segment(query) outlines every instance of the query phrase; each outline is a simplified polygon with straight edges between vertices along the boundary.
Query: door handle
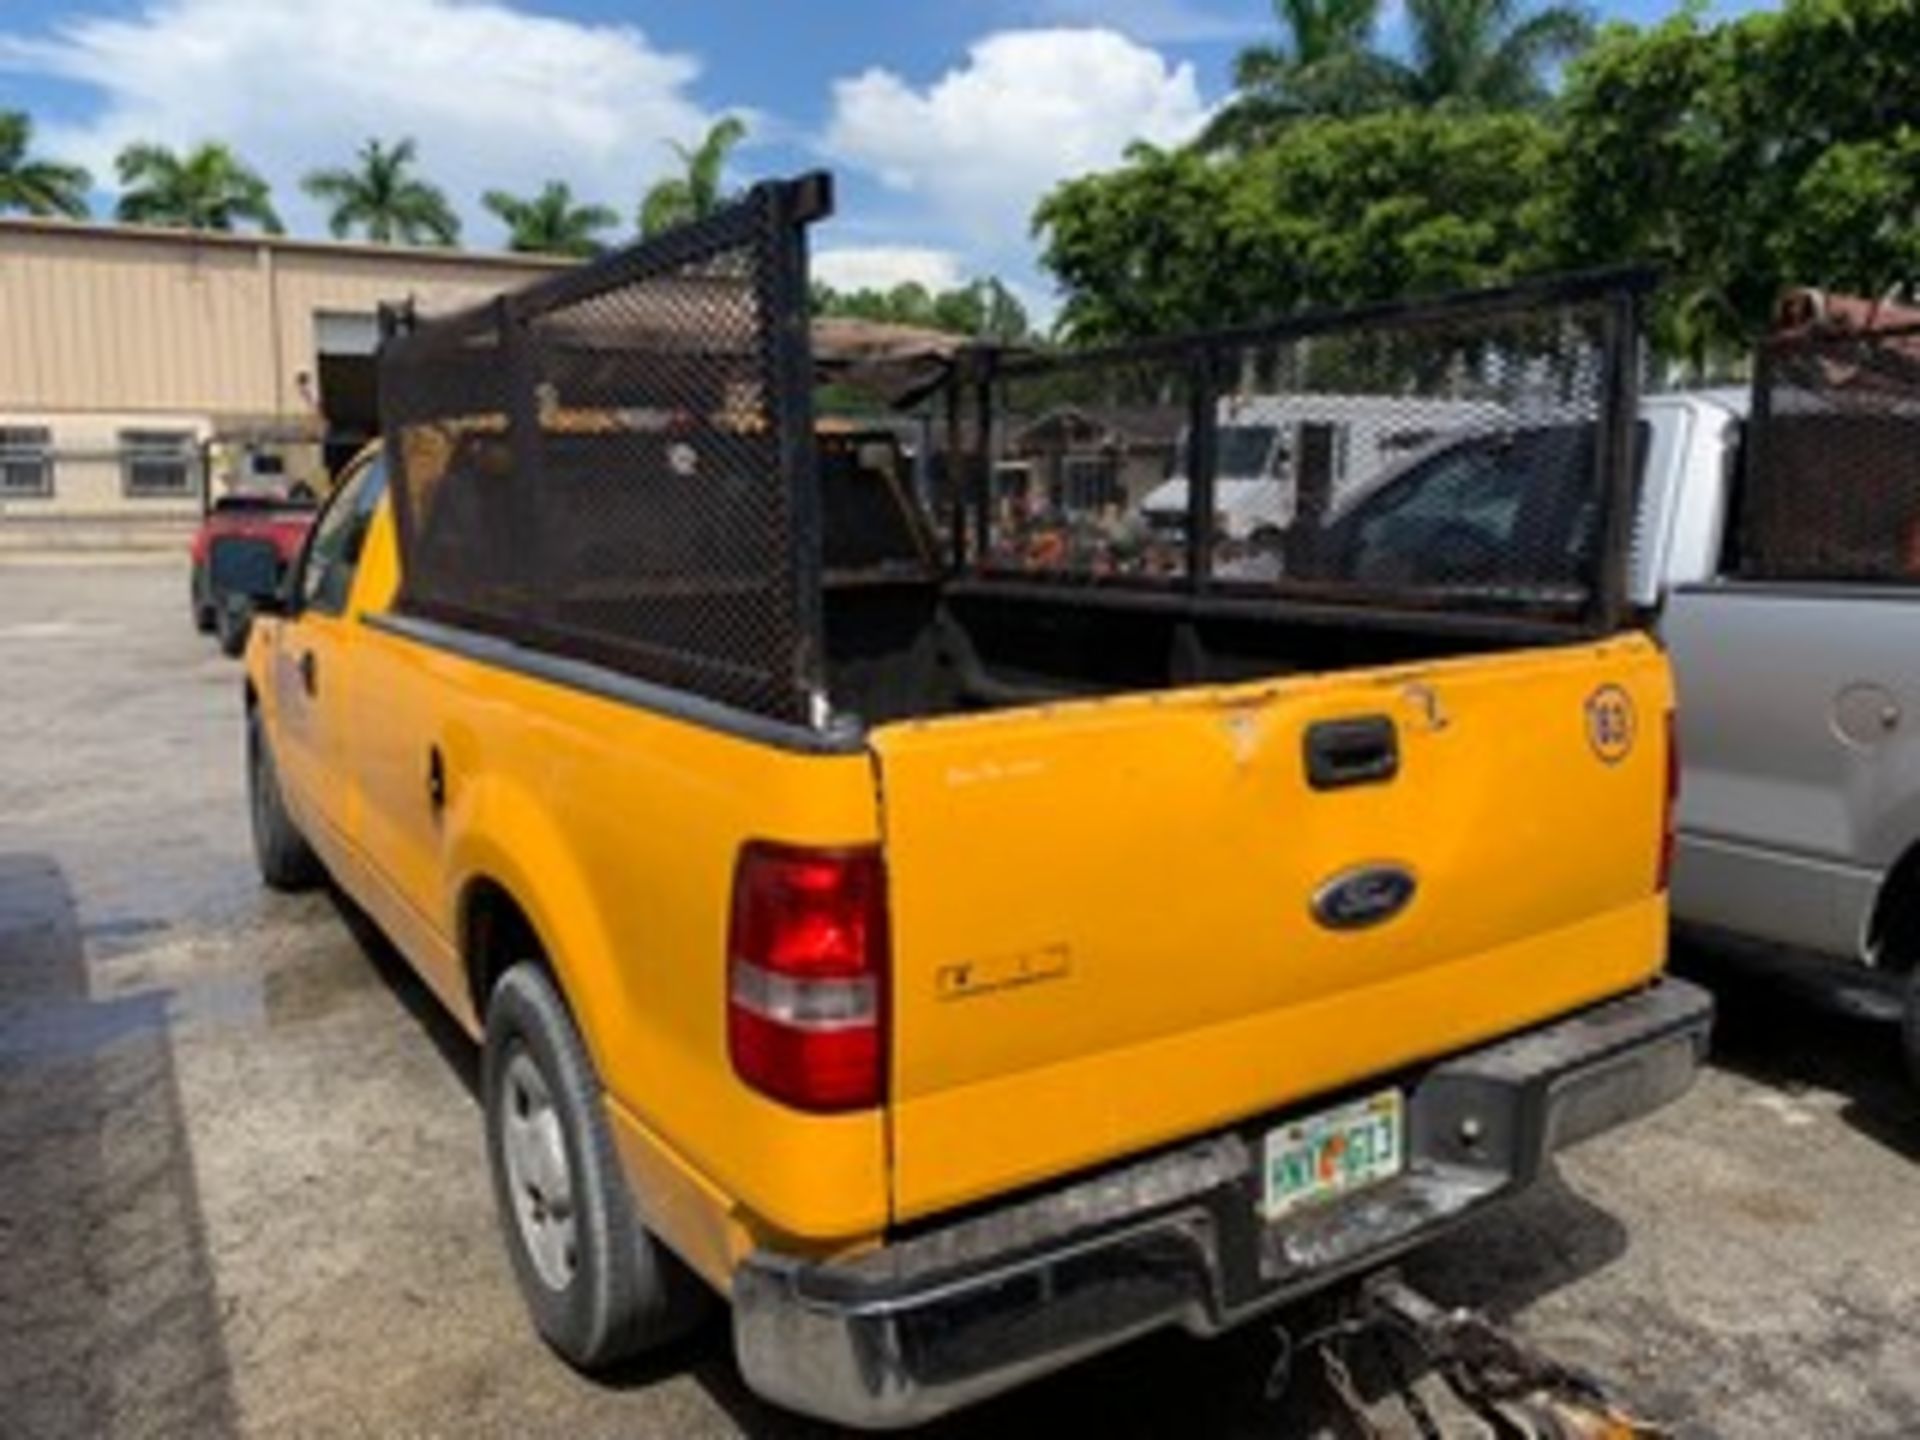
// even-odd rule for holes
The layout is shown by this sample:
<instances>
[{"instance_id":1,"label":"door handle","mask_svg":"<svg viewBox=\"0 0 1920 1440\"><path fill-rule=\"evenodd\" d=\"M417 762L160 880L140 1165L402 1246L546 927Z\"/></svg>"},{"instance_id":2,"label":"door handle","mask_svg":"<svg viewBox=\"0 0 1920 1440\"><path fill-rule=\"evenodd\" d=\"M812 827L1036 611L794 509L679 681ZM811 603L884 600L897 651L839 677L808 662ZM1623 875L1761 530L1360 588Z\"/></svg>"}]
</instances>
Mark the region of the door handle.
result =
<instances>
[{"instance_id":1,"label":"door handle","mask_svg":"<svg viewBox=\"0 0 1920 1440\"><path fill-rule=\"evenodd\" d=\"M301 653L297 663L304 691L310 697L317 696L317 662L314 652L309 650Z\"/></svg>"},{"instance_id":2,"label":"door handle","mask_svg":"<svg viewBox=\"0 0 1920 1440\"><path fill-rule=\"evenodd\" d=\"M1305 760L1308 782L1317 791L1390 781L1398 772L1397 732L1390 716L1368 716L1318 722L1308 727L1305 736Z\"/></svg>"},{"instance_id":3,"label":"door handle","mask_svg":"<svg viewBox=\"0 0 1920 1440\"><path fill-rule=\"evenodd\" d=\"M427 794L431 810L437 815L443 809L446 799L446 781L444 764L441 752L437 745L429 748L426 783Z\"/></svg>"}]
</instances>

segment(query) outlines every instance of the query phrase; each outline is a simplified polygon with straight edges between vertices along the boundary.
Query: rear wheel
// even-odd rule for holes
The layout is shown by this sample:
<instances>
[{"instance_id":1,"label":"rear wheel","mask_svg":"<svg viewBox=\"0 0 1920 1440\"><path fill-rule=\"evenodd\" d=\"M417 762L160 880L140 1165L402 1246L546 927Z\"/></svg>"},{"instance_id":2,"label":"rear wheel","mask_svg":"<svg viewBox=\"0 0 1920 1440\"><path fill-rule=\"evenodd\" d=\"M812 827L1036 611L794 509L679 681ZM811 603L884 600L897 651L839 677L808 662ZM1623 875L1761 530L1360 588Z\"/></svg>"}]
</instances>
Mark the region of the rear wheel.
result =
<instances>
[{"instance_id":1,"label":"rear wheel","mask_svg":"<svg viewBox=\"0 0 1920 1440\"><path fill-rule=\"evenodd\" d=\"M228 657L237 658L244 653L251 629L252 611L250 604L243 599L229 597L217 603L215 615L215 627L220 650Z\"/></svg>"},{"instance_id":2,"label":"rear wheel","mask_svg":"<svg viewBox=\"0 0 1920 1440\"><path fill-rule=\"evenodd\" d=\"M489 1156L499 1216L519 1287L539 1334L568 1362L584 1370L597 1370L671 1340L694 1326L713 1303L703 1284L640 1224L619 1167L591 1060L552 981L537 963L526 961L513 965L495 988L488 1007L482 1078Z\"/></svg>"},{"instance_id":3,"label":"rear wheel","mask_svg":"<svg viewBox=\"0 0 1920 1440\"><path fill-rule=\"evenodd\" d=\"M1920 966L1916 966L1907 974L1902 1022L1902 1046L1909 1076L1916 1085L1920 1085Z\"/></svg>"},{"instance_id":4,"label":"rear wheel","mask_svg":"<svg viewBox=\"0 0 1920 1440\"><path fill-rule=\"evenodd\" d=\"M272 889L291 892L310 888L322 878L322 866L286 810L273 759L257 712L248 712L247 735L250 821L256 861L263 881Z\"/></svg>"},{"instance_id":5,"label":"rear wheel","mask_svg":"<svg viewBox=\"0 0 1920 1440\"><path fill-rule=\"evenodd\" d=\"M206 575L204 566L196 562L192 567L190 581L190 606L195 628L202 633L213 633L216 625L215 609L206 596Z\"/></svg>"}]
</instances>

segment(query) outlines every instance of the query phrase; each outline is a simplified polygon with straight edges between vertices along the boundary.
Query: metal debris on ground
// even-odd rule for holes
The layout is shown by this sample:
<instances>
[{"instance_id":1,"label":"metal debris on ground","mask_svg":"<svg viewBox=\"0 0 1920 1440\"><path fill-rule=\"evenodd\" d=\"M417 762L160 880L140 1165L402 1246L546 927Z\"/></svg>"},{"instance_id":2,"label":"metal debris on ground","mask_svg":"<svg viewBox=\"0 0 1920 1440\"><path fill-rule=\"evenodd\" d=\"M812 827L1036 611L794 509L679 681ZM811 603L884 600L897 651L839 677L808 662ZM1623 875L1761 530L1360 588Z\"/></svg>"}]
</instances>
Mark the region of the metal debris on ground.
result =
<instances>
[{"instance_id":1,"label":"metal debris on ground","mask_svg":"<svg viewBox=\"0 0 1920 1440\"><path fill-rule=\"evenodd\" d=\"M1633 1414L1597 1378L1530 1347L1475 1310L1442 1308L1389 1271L1367 1278L1357 1289L1353 1306L1339 1319L1299 1339L1277 1331L1280 1350L1265 1385L1269 1400L1278 1400L1296 1376L1301 1358L1317 1353L1321 1376L1343 1422L1361 1440L1464 1440L1473 1436L1498 1440L1671 1440L1668 1428ZM1354 1377L1351 1362L1361 1341L1387 1384L1387 1393L1370 1400ZM1410 1371L1401 1352L1409 1347L1424 1363L1419 1374Z\"/></svg>"}]
</instances>

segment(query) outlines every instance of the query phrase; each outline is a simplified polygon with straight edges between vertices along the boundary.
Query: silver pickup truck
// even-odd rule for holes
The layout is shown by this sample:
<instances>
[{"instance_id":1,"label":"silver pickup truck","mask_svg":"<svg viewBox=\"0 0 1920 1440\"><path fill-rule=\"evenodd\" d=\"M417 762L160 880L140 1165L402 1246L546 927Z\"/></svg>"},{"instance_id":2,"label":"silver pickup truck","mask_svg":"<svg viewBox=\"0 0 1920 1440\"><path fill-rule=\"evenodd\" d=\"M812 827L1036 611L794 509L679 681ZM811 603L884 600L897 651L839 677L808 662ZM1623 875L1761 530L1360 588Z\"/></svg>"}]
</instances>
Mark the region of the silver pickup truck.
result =
<instances>
[{"instance_id":1,"label":"silver pickup truck","mask_svg":"<svg viewBox=\"0 0 1920 1440\"><path fill-rule=\"evenodd\" d=\"M1642 485L1633 541L1632 594L1669 646L1679 690L1678 726L1683 772L1671 892L1675 923L1737 954L1860 967L1904 995L1906 1049L1920 1079L1920 721L1920 392L1911 418L1898 403L1865 415L1769 416L1750 424L1755 391L1716 390L1651 396L1642 402L1636 442ZM1488 548L1504 544L1528 470L1560 462L1549 426L1441 444L1344 504L1332 527L1356 570L1419 567L1437 538L1411 523L1389 523L1434 508L1422 494L1475 485L1481 499L1451 513L1481 516ZM1745 454L1751 440L1765 441L1766 454Z\"/></svg>"}]
</instances>

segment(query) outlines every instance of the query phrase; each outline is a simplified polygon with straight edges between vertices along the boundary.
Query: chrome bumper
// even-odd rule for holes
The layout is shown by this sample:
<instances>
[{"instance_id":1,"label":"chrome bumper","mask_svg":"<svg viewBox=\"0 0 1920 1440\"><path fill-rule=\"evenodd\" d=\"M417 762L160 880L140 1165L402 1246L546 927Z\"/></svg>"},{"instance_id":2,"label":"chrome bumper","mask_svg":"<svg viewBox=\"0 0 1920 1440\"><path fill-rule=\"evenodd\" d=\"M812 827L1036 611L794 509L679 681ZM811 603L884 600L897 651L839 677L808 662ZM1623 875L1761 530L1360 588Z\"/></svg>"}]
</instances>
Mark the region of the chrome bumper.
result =
<instances>
[{"instance_id":1,"label":"chrome bumper","mask_svg":"<svg viewBox=\"0 0 1920 1440\"><path fill-rule=\"evenodd\" d=\"M1270 1225L1256 1215L1260 1141L1275 1116L955 1222L917 1231L856 1260L816 1265L762 1252L749 1258L734 1279L734 1336L741 1371L753 1389L779 1405L849 1426L876 1429L915 1425L1159 1328L1209 1335L1403 1252L1537 1178L1554 1151L1660 1107L1688 1089L1705 1049L1713 1007L1705 991L1672 978L1648 990L1406 1076L1408 1169L1390 1182Z\"/></svg>"}]
</instances>

